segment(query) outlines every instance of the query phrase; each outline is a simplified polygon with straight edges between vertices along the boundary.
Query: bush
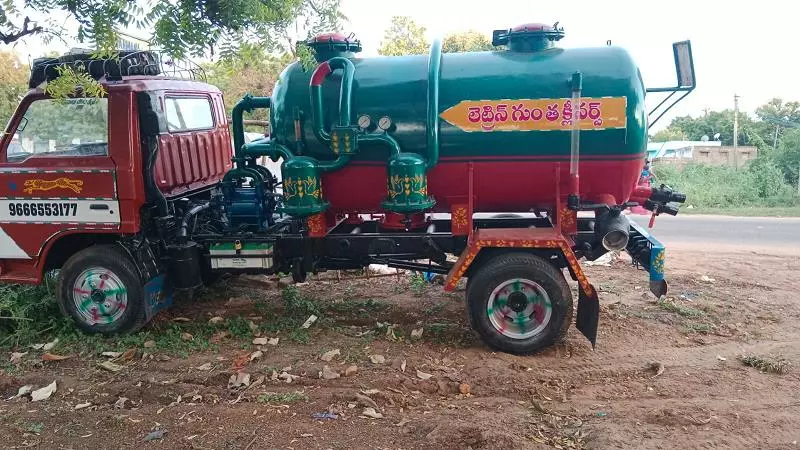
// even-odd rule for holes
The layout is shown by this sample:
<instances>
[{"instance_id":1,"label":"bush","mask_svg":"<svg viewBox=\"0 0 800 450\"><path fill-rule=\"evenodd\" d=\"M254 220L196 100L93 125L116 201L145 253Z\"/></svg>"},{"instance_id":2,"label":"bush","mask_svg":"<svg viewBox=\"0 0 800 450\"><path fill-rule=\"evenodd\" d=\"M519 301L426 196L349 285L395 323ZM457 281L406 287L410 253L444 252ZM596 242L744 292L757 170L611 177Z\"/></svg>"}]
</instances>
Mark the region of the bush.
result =
<instances>
[{"instance_id":1,"label":"bush","mask_svg":"<svg viewBox=\"0 0 800 450\"><path fill-rule=\"evenodd\" d=\"M68 326L68 322L63 318L53 295L49 288L54 285L54 279L48 278L42 285L0 285L0 347L13 347L26 345L34 341L44 333L55 329L59 330Z\"/></svg>"},{"instance_id":2,"label":"bush","mask_svg":"<svg viewBox=\"0 0 800 450\"><path fill-rule=\"evenodd\" d=\"M767 157L758 159L739 171L727 166L715 166L693 163L688 164L681 170L673 166L654 163L655 183L668 185L686 194L688 199L685 204L708 208L721 207L758 206L790 206L800 203L792 194L792 187L785 183L782 170L772 159Z\"/></svg>"}]
</instances>

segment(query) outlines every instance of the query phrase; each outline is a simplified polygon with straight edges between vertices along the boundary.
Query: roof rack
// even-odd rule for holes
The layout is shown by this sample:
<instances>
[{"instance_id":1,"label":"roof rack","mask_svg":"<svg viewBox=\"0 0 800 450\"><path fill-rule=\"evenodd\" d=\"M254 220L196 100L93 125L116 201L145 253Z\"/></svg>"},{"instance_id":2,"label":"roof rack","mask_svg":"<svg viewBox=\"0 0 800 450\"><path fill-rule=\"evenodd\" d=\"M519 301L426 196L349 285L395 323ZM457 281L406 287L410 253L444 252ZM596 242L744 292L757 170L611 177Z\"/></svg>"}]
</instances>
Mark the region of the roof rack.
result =
<instances>
[{"instance_id":1,"label":"roof rack","mask_svg":"<svg viewBox=\"0 0 800 450\"><path fill-rule=\"evenodd\" d=\"M44 82L58 77L57 67L69 66L75 68L83 68L86 73L96 80L121 80L123 76L160 76L179 79L207 81L206 73L200 65L191 61L173 58L157 50L144 50L138 51L118 50L112 58L92 58L90 50L82 50L63 55L57 58L39 58L33 61L29 82L29 88L36 88Z\"/></svg>"}]
</instances>

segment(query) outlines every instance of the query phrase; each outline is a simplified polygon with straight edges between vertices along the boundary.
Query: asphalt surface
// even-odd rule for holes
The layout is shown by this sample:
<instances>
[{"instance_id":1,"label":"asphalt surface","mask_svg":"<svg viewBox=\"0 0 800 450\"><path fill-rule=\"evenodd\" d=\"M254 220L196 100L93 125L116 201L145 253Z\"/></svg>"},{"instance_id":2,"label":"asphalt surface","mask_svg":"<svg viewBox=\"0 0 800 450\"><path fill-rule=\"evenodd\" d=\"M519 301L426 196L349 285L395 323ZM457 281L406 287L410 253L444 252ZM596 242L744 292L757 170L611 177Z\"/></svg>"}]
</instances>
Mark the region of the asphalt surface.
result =
<instances>
[{"instance_id":1,"label":"asphalt surface","mask_svg":"<svg viewBox=\"0 0 800 450\"><path fill-rule=\"evenodd\" d=\"M791 253L800 253L800 218L777 218L683 215L676 216L661 215L657 217L653 228L648 231L667 246L686 246L693 245L706 248L718 247L728 250L775 250ZM630 218L646 227L651 217L631 214Z\"/></svg>"}]
</instances>

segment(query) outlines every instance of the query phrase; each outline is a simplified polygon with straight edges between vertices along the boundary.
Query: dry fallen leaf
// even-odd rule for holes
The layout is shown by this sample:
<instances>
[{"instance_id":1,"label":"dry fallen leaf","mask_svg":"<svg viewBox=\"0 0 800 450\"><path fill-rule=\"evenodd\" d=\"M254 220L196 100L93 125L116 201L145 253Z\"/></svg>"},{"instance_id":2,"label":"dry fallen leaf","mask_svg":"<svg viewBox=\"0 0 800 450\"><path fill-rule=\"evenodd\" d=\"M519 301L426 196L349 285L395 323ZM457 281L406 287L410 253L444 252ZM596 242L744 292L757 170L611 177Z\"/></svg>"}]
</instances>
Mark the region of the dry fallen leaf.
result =
<instances>
[{"instance_id":1,"label":"dry fallen leaf","mask_svg":"<svg viewBox=\"0 0 800 450\"><path fill-rule=\"evenodd\" d=\"M329 362L334 358L339 355L340 355L340 350L338 349L334 349L323 354L320 358L322 361Z\"/></svg>"},{"instance_id":2,"label":"dry fallen leaf","mask_svg":"<svg viewBox=\"0 0 800 450\"><path fill-rule=\"evenodd\" d=\"M106 351L107 352L102 352L101 355L102 356L113 358L117 358L121 356L123 354L122 352Z\"/></svg>"},{"instance_id":3,"label":"dry fallen leaf","mask_svg":"<svg viewBox=\"0 0 800 450\"><path fill-rule=\"evenodd\" d=\"M48 351L52 350L59 341L59 338L55 338L54 340L44 345L42 348L44 351Z\"/></svg>"},{"instance_id":4,"label":"dry fallen leaf","mask_svg":"<svg viewBox=\"0 0 800 450\"><path fill-rule=\"evenodd\" d=\"M100 367L106 370L113 372L118 372L122 370L124 366L117 364L110 361L105 361L103 362L98 364Z\"/></svg>"},{"instance_id":5,"label":"dry fallen leaf","mask_svg":"<svg viewBox=\"0 0 800 450\"><path fill-rule=\"evenodd\" d=\"M56 380L49 385L31 392L31 401L34 402L48 399L52 394L56 392L57 388Z\"/></svg>"},{"instance_id":6,"label":"dry fallen leaf","mask_svg":"<svg viewBox=\"0 0 800 450\"><path fill-rule=\"evenodd\" d=\"M176 317L171 320L174 322L190 322L191 320L191 319L184 317Z\"/></svg>"},{"instance_id":7,"label":"dry fallen leaf","mask_svg":"<svg viewBox=\"0 0 800 450\"><path fill-rule=\"evenodd\" d=\"M183 332L181 335L181 339L184 341L192 341L194 340L193 335L187 332Z\"/></svg>"},{"instance_id":8,"label":"dry fallen leaf","mask_svg":"<svg viewBox=\"0 0 800 450\"><path fill-rule=\"evenodd\" d=\"M12 352L9 360L11 363L15 363L19 361L23 357L29 353L27 352L21 352L23 353L17 352Z\"/></svg>"},{"instance_id":9,"label":"dry fallen leaf","mask_svg":"<svg viewBox=\"0 0 800 450\"><path fill-rule=\"evenodd\" d=\"M212 369L212 365L209 361L208 363L205 363L200 366L196 367L197 370L206 371L208 371Z\"/></svg>"},{"instance_id":10,"label":"dry fallen leaf","mask_svg":"<svg viewBox=\"0 0 800 450\"><path fill-rule=\"evenodd\" d=\"M83 403L75 405L74 410L78 410L87 408L91 406L92 405L91 402L85 402L87 403Z\"/></svg>"},{"instance_id":11,"label":"dry fallen leaf","mask_svg":"<svg viewBox=\"0 0 800 450\"><path fill-rule=\"evenodd\" d=\"M434 375L426 373L422 372L419 370L417 370L416 374L418 378L422 379L423 380L427 380L429 379Z\"/></svg>"},{"instance_id":12,"label":"dry fallen leaf","mask_svg":"<svg viewBox=\"0 0 800 450\"><path fill-rule=\"evenodd\" d=\"M71 356L67 355L60 355L54 354L47 352L42 355L42 360L45 361L59 361L71 358Z\"/></svg>"}]
</instances>

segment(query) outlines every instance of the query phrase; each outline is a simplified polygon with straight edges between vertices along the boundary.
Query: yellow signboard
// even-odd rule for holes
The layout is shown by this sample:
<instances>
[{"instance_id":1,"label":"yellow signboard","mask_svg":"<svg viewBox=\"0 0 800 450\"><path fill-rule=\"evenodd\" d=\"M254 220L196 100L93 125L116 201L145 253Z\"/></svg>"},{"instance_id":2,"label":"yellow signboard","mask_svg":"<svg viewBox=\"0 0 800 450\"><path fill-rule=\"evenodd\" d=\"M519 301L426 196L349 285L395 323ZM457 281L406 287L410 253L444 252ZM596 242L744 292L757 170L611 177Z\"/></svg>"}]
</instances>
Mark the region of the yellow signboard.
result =
<instances>
[{"instance_id":1,"label":"yellow signboard","mask_svg":"<svg viewBox=\"0 0 800 450\"><path fill-rule=\"evenodd\" d=\"M571 130L573 123L573 115L572 98L557 99L480 100L464 100L443 112L439 117L466 132L522 131ZM580 113L580 130L599 130L626 127L626 115L627 97L600 97L598 98L581 98Z\"/></svg>"}]
</instances>

